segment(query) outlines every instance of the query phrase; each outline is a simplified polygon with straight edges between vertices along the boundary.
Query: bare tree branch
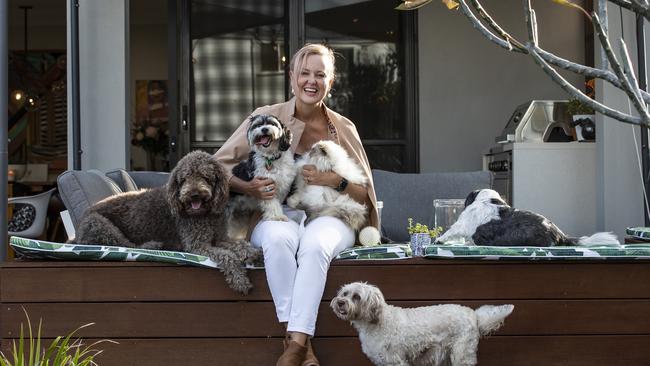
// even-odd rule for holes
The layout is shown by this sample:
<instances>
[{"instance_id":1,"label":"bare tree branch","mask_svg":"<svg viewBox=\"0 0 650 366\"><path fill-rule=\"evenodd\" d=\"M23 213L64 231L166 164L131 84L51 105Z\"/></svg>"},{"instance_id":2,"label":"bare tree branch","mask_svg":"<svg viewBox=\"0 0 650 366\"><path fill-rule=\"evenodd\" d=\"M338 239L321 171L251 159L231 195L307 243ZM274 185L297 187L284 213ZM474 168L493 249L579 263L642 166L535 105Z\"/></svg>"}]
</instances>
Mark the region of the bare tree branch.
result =
<instances>
[{"instance_id":1,"label":"bare tree branch","mask_svg":"<svg viewBox=\"0 0 650 366\"><path fill-rule=\"evenodd\" d=\"M625 114L604 105L592 99L573 86L554 69L537 53L536 49L533 45L529 45L528 50L535 61L542 69L548 75L570 95L586 105L588 105L598 112L622 122L637 125L645 125L650 127L647 123L643 123L640 117Z\"/></svg>"},{"instance_id":2,"label":"bare tree branch","mask_svg":"<svg viewBox=\"0 0 650 366\"><path fill-rule=\"evenodd\" d=\"M612 71L590 67L564 59L542 49L538 49L538 54L546 61L550 64L565 70L570 71L588 78L597 78L608 82L612 85L618 88L622 88L620 81ZM650 103L650 93L638 89L645 103Z\"/></svg>"},{"instance_id":3,"label":"bare tree branch","mask_svg":"<svg viewBox=\"0 0 650 366\"><path fill-rule=\"evenodd\" d=\"M481 18L485 20L492 29L499 34L499 36L513 45L515 49L517 49L523 52L527 52L525 45L524 45L513 37L500 27L481 5L478 0L470 0L471 4L481 17Z\"/></svg>"},{"instance_id":4,"label":"bare tree branch","mask_svg":"<svg viewBox=\"0 0 650 366\"><path fill-rule=\"evenodd\" d=\"M621 7L641 15L650 20L650 7L646 2L642 2L631 0L633 1L627 0L608 0Z\"/></svg>"},{"instance_id":5,"label":"bare tree branch","mask_svg":"<svg viewBox=\"0 0 650 366\"><path fill-rule=\"evenodd\" d=\"M501 38L493 33L482 24L478 18L473 14L471 10L467 4L465 0L460 0L460 8L464 15L469 18L473 26L489 40L492 42L509 51L522 52L512 47L510 42Z\"/></svg>"},{"instance_id":6,"label":"bare tree branch","mask_svg":"<svg viewBox=\"0 0 650 366\"><path fill-rule=\"evenodd\" d=\"M561 68L584 76L590 78L598 78L606 81L618 88L622 88L620 80L609 70L590 67L564 59L542 49L538 49L538 54L544 58L544 60L553 65ZM509 49L506 44L501 42L497 36L493 34L490 36L485 32L481 32L486 38L499 46L515 52L528 53L526 48ZM467 16L477 29L481 26L476 24L480 22L470 11L462 12ZM650 93L640 90L641 94L645 102L650 104ZM510 36L504 30L503 36L505 38ZM534 34L532 30L529 30L529 34ZM480 4L474 0L470 0L474 3ZM476 10L482 11L489 17L484 10ZM489 21L493 21L491 17ZM500 29L502 28L496 25Z\"/></svg>"},{"instance_id":7,"label":"bare tree branch","mask_svg":"<svg viewBox=\"0 0 650 366\"><path fill-rule=\"evenodd\" d=\"M637 78L634 72L634 68L631 61L627 47L623 39L620 39L620 51L625 67L623 68L627 79L631 87L635 97L632 100L643 121L646 123L650 123L650 116L648 113L647 105L643 100L640 90Z\"/></svg>"},{"instance_id":8,"label":"bare tree branch","mask_svg":"<svg viewBox=\"0 0 650 366\"><path fill-rule=\"evenodd\" d=\"M620 62L612 49L606 25L600 19L607 19L607 0L597 0L597 11L590 15L580 6L569 0L557 0L563 5L577 9L588 17L602 46L601 54L602 60L601 68L591 67L564 59L540 48L536 15L530 0L523 0L524 13L528 34L528 43L524 45L513 37L494 20L477 0L456 0L462 12L470 21L475 29L491 42L511 52L530 54L533 59L552 80L559 85L572 97L591 107L599 113L623 122L636 125L650 126L650 113L648 109L650 102L650 93L640 89L625 42L620 40ZM629 115L606 106L592 99L576 88L557 72L553 66L582 76L601 79L608 82L625 93L632 102L639 116ZM643 17L650 20L650 0L608 0ZM479 14L481 20L475 15L474 11ZM467 5L469 1L472 6Z\"/></svg>"},{"instance_id":9,"label":"bare tree branch","mask_svg":"<svg viewBox=\"0 0 650 366\"><path fill-rule=\"evenodd\" d=\"M600 41L602 47L614 72L617 76L621 83L621 88L628 96L641 116L642 116L647 123L647 111L644 103L637 93L634 92L633 87L625 74L623 69L620 63L614 54L610 43L608 34L606 34L602 26L600 19L596 13L592 13L592 22L594 26L594 29Z\"/></svg>"},{"instance_id":10,"label":"bare tree branch","mask_svg":"<svg viewBox=\"0 0 650 366\"><path fill-rule=\"evenodd\" d=\"M526 24L529 37L529 42L532 42L535 47L539 46L538 45L537 26L536 17L533 9L532 9L530 0L523 0L525 19Z\"/></svg>"}]
</instances>

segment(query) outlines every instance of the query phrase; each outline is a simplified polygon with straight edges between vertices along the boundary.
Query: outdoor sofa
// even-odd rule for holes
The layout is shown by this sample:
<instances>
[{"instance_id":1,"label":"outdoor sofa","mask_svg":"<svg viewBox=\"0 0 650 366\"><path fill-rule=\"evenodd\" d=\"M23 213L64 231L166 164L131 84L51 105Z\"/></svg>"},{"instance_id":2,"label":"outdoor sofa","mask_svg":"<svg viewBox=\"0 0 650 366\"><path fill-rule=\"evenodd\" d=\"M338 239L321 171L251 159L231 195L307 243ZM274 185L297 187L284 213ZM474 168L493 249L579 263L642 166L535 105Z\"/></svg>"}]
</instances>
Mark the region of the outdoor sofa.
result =
<instances>
[{"instance_id":1,"label":"outdoor sofa","mask_svg":"<svg viewBox=\"0 0 650 366\"><path fill-rule=\"evenodd\" d=\"M543 259L519 258L504 260L476 259L418 259L334 260L329 273L313 344L323 365L371 365L362 352L355 332L347 323L336 318L327 305L338 288L348 282L362 280L379 286L391 304L407 307L444 303L457 303L474 307L484 304L514 304L516 309L497 333L482 340L479 347L479 365L645 365L650 356L650 261L634 259ZM0 320L1 348L5 352L19 333L25 307L33 322L43 319L43 337L48 339L67 333L81 324L96 323L78 332L85 340L112 339L120 344L100 344L104 351L98 358L99 365L272 365L282 351L283 329L277 322L263 269L252 269L249 274L256 288L246 297L229 290L218 270L161 263L86 261L42 261L16 260L0 266ZM407 241L407 217L426 224L431 218L433 198L462 198L473 189L491 187L492 177L488 172L401 174L373 170L378 199L384 202L382 217L383 235L398 241ZM168 177L165 173L117 171L104 174L96 171L66 172L59 177L59 190L74 223L78 223L87 205L116 192L162 185Z\"/></svg>"}]
</instances>

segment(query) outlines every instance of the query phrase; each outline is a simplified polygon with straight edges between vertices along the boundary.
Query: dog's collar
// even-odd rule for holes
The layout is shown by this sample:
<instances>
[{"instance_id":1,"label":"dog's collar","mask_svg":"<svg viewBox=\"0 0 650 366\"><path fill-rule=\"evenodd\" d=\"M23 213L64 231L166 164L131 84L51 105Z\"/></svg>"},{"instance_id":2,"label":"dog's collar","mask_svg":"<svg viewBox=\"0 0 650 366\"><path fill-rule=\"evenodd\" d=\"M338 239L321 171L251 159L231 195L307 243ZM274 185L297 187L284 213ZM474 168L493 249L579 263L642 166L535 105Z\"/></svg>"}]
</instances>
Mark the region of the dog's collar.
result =
<instances>
[{"instance_id":1,"label":"dog's collar","mask_svg":"<svg viewBox=\"0 0 650 366\"><path fill-rule=\"evenodd\" d=\"M263 157L265 163L265 167L267 170L271 170L273 167L273 163L281 157L282 153L279 154L275 155L274 155L270 157L264 156Z\"/></svg>"}]
</instances>

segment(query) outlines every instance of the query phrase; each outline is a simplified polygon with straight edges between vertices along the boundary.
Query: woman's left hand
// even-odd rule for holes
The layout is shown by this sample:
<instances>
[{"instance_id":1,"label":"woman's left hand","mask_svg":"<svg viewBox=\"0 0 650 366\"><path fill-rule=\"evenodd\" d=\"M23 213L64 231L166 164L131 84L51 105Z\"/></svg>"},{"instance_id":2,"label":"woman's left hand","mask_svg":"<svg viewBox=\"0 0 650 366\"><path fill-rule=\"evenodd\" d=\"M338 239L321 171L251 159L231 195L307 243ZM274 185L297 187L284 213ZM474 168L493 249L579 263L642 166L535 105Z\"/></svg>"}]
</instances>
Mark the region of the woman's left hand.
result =
<instances>
[{"instance_id":1,"label":"woman's left hand","mask_svg":"<svg viewBox=\"0 0 650 366\"><path fill-rule=\"evenodd\" d=\"M336 173L332 171L324 172L319 172L314 165L304 165L302 172L303 178L306 184L315 185L327 186L333 188L337 188L342 178Z\"/></svg>"}]
</instances>

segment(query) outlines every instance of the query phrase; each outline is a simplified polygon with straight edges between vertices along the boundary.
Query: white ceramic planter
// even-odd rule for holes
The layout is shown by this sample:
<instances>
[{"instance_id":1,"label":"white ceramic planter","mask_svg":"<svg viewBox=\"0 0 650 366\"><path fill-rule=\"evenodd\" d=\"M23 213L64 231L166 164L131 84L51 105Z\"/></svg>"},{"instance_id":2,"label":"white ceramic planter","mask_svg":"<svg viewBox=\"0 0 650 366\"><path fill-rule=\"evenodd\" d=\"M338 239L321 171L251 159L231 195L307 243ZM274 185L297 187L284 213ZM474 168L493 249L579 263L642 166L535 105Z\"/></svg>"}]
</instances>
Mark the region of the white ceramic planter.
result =
<instances>
[{"instance_id":1,"label":"white ceramic planter","mask_svg":"<svg viewBox=\"0 0 650 366\"><path fill-rule=\"evenodd\" d=\"M431 236L427 233L417 233L411 234L410 241L410 245L412 252L412 256L424 256L424 247L431 244Z\"/></svg>"}]
</instances>

